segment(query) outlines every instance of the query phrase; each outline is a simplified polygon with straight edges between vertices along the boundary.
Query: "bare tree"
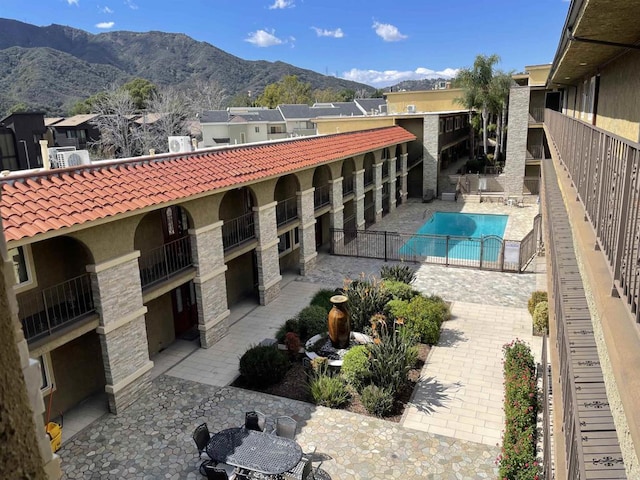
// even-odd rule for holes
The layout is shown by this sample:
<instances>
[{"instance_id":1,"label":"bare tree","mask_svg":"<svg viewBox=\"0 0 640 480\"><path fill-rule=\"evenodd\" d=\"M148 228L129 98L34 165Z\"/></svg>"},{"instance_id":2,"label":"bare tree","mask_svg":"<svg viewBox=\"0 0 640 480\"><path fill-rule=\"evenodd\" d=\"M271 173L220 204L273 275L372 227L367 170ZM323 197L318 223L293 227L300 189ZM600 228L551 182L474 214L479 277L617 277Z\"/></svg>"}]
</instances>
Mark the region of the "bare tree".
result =
<instances>
[{"instance_id":1,"label":"bare tree","mask_svg":"<svg viewBox=\"0 0 640 480\"><path fill-rule=\"evenodd\" d=\"M367 89L363 88L356 90L355 93L354 98L357 99L364 99L371 98L371 94Z\"/></svg>"},{"instance_id":2,"label":"bare tree","mask_svg":"<svg viewBox=\"0 0 640 480\"><path fill-rule=\"evenodd\" d=\"M104 95L99 97L95 102L92 109L97 116L92 122L100 132L100 138L91 144L100 154L117 158L133 157L139 150L137 141L132 132L132 126L131 121L136 113L135 103L129 92L114 85Z\"/></svg>"},{"instance_id":3,"label":"bare tree","mask_svg":"<svg viewBox=\"0 0 640 480\"><path fill-rule=\"evenodd\" d=\"M198 113L207 110L219 110L223 108L228 98L227 92L217 80L213 79L206 81L201 79L197 79L193 88L189 93L191 107L194 113Z\"/></svg>"},{"instance_id":4,"label":"bare tree","mask_svg":"<svg viewBox=\"0 0 640 480\"><path fill-rule=\"evenodd\" d=\"M182 90L174 88L166 88L161 90L147 102L147 109L137 122L140 126L136 129L135 136L142 151L146 153L151 149L161 152L167 151L167 140L169 136L175 136L190 135L191 101Z\"/></svg>"}]
</instances>

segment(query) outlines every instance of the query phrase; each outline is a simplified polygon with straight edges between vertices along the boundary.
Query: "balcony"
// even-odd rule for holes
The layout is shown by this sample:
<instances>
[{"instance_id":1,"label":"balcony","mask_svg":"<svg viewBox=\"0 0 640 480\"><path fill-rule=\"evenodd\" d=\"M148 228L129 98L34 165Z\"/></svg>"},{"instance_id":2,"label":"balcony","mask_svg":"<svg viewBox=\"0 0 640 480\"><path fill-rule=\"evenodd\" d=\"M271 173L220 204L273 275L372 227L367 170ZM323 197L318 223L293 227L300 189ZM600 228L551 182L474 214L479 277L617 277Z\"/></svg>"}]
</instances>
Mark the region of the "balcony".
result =
<instances>
[{"instance_id":1,"label":"balcony","mask_svg":"<svg viewBox=\"0 0 640 480\"><path fill-rule=\"evenodd\" d=\"M529 113L529 123L542 123L544 120L544 115L545 109L542 107L531 107Z\"/></svg>"},{"instance_id":2,"label":"balcony","mask_svg":"<svg viewBox=\"0 0 640 480\"><path fill-rule=\"evenodd\" d=\"M225 252L241 245L255 238L255 231L254 216L253 212L248 212L234 219L225 220L222 227L223 247Z\"/></svg>"},{"instance_id":3,"label":"balcony","mask_svg":"<svg viewBox=\"0 0 640 480\"><path fill-rule=\"evenodd\" d=\"M531 145L527 147L527 154L526 159L529 160L538 160L543 159L545 158L544 153L544 146L540 144L541 145Z\"/></svg>"},{"instance_id":4,"label":"balcony","mask_svg":"<svg viewBox=\"0 0 640 480\"><path fill-rule=\"evenodd\" d=\"M278 201L276 208L276 215L277 227L280 227L284 225L297 219L298 218L297 203L297 197L291 197L284 200Z\"/></svg>"},{"instance_id":5,"label":"balcony","mask_svg":"<svg viewBox=\"0 0 640 480\"><path fill-rule=\"evenodd\" d=\"M400 158L397 158L396 161L396 165L395 169L396 173L401 173L402 169L402 163Z\"/></svg>"},{"instance_id":6,"label":"balcony","mask_svg":"<svg viewBox=\"0 0 640 480\"><path fill-rule=\"evenodd\" d=\"M523 186L523 194L539 195L540 177L524 177Z\"/></svg>"},{"instance_id":7,"label":"balcony","mask_svg":"<svg viewBox=\"0 0 640 480\"><path fill-rule=\"evenodd\" d=\"M342 190L343 188L343 196L346 196L354 193L354 177L352 176L347 176L343 178Z\"/></svg>"},{"instance_id":8,"label":"balcony","mask_svg":"<svg viewBox=\"0 0 640 480\"><path fill-rule=\"evenodd\" d=\"M424 157L421 156L417 157L409 158L407 162L407 169L409 169L414 166L422 162L423 158Z\"/></svg>"},{"instance_id":9,"label":"balcony","mask_svg":"<svg viewBox=\"0 0 640 480\"><path fill-rule=\"evenodd\" d=\"M317 210L321 208L330 204L330 186L328 183L327 185L316 187L314 193L314 209Z\"/></svg>"},{"instance_id":10,"label":"balcony","mask_svg":"<svg viewBox=\"0 0 640 480\"><path fill-rule=\"evenodd\" d=\"M374 172L372 167L371 169L367 170L365 170L364 175L364 186L366 187L372 185L374 182Z\"/></svg>"},{"instance_id":11,"label":"balcony","mask_svg":"<svg viewBox=\"0 0 640 480\"><path fill-rule=\"evenodd\" d=\"M58 331L87 317L95 312L94 304L89 274L82 275L45 289L27 293L18 297L19 314L25 337L29 343L48 337Z\"/></svg>"},{"instance_id":12,"label":"balcony","mask_svg":"<svg viewBox=\"0 0 640 480\"><path fill-rule=\"evenodd\" d=\"M190 236L185 236L177 240L165 244L157 248L141 253L139 260L141 283L143 289L163 281L167 280L173 276L193 266L190 244Z\"/></svg>"},{"instance_id":13,"label":"balcony","mask_svg":"<svg viewBox=\"0 0 640 480\"><path fill-rule=\"evenodd\" d=\"M366 206L365 207L364 213L365 221L365 228L375 223L375 205L372 203Z\"/></svg>"},{"instance_id":14,"label":"balcony","mask_svg":"<svg viewBox=\"0 0 640 480\"><path fill-rule=\"evenodd\" d=\"M384 160L382 164L382 178L384 179L389 177L389 162L388 160Z\"/></svg>"}]
</instances>

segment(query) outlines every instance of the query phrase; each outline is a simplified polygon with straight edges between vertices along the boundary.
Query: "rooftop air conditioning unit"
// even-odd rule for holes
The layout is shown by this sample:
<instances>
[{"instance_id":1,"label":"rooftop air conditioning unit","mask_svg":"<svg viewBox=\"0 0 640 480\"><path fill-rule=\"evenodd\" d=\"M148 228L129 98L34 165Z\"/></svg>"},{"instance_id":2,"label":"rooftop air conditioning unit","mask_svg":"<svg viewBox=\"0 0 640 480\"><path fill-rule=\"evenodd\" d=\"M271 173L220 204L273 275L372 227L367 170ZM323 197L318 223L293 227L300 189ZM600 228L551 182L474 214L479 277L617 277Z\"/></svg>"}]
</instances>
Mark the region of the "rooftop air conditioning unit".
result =
<instances>
[{"instance_id":1,"label":"rooftop air conditioning unit","mask_svg":"<svg viewBox=\"0 0 640 480\"><path fill-rule=\"evenodd\" d=\"M414 113L416 112L416 108L415 105L407 105L407 113Z\"/></svg>"},{"instance_id":2,"label":"rooftop air conditioning unit","mask_svg":"<svg viewBox=\"0 0 640 480\"><path fill-rule=\"evenodd\" d=\"M168 136L169 153L180 153L191 152L192 150L191 140L189 136Z\"/></svg>"},{"instance_id":3,"label":"rooftop air conditioning unit","mask_svg":"<svg viewBox=\"0 0 640 480\"><path fill-rule=\"evenodd\" d=\"M63 168L74 167L82 165L90 165L91 162L88 150L74 150L72 151L57 151L55 160L54 160L51 165L52 168Z\"/></svg>"}]
</instances>

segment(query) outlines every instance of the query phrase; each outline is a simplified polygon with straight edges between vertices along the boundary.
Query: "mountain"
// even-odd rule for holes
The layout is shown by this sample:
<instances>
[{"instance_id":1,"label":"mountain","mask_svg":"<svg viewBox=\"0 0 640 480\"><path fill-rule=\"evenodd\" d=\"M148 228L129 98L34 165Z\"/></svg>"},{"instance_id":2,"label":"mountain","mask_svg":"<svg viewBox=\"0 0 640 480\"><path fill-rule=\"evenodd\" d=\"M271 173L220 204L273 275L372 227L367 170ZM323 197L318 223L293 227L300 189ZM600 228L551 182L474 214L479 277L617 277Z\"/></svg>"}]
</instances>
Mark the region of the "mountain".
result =
<instances>
[{"instance_id":1,"label":"mountain","mask_svg":"<svg viewBox=\"0 0 640 480\"><path fill-rule=\"evenodd\" d=\"M417 91L432 90L435 84L444 81L449 81L452 79L446 78L425 78L427 79L415 80L406 80L399 83L385 90L396 92L405 90L406 91Z\"/></svg>"},{"instance_id":2,"label":"mountain","mask_svg":"<svg viewBox=\"0 0 640 480\"><path fill-rule=\"evenodd\" d=\"M248 61L225 52L208 43L197 41L186 35L153 31L142 33L119 31L93 34L67 26L55 25L40 27L13 20L0 18L0 114L14 105L22 102L32 109L45 111L49 115L64 114L76 102L107 88L115 82L119 84L136 77L144 78L160 86L189 86L197 80L216 80L231 96L245 91L261 92L266 85L279 81L285 75L297 75L299 80L310 83L314 89L366 89L373 92L374 87L329 76L281 62Z\"/></svg>"}]
</instances>

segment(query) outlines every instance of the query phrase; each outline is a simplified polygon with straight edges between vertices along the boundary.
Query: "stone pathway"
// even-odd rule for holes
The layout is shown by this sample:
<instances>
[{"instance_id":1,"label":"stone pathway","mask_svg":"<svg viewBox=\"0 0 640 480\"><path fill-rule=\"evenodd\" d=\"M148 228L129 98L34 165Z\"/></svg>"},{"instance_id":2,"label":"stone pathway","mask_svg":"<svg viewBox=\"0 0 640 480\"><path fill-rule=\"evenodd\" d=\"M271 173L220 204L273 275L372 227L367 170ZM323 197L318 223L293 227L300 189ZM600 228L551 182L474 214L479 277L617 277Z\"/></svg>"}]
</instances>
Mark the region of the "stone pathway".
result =
<instances>
[{"instance_id":1,"label":"stone pathway","mask_svg":"<svg viewBox=\"0 0 640 480\"><path fill-rule=\"evenodd\" d=\"M213 431L242 424L245 411L254 408L272 415L290 415L298 420L300 428L297 440L306 451L312 444L316 446L315 462L323 461L321 467L333 480L442 479L471 479L496 478L494 461L498 448L406 428L394 423L231 387L216 387L162 375L155 380L151 391L121 414L105 416L67 442L60 451L65 478L111 480L134 479L201 479L197 470L200 460L190 434L199 423L206 422Z\"/></svg>"}]
</instances>

